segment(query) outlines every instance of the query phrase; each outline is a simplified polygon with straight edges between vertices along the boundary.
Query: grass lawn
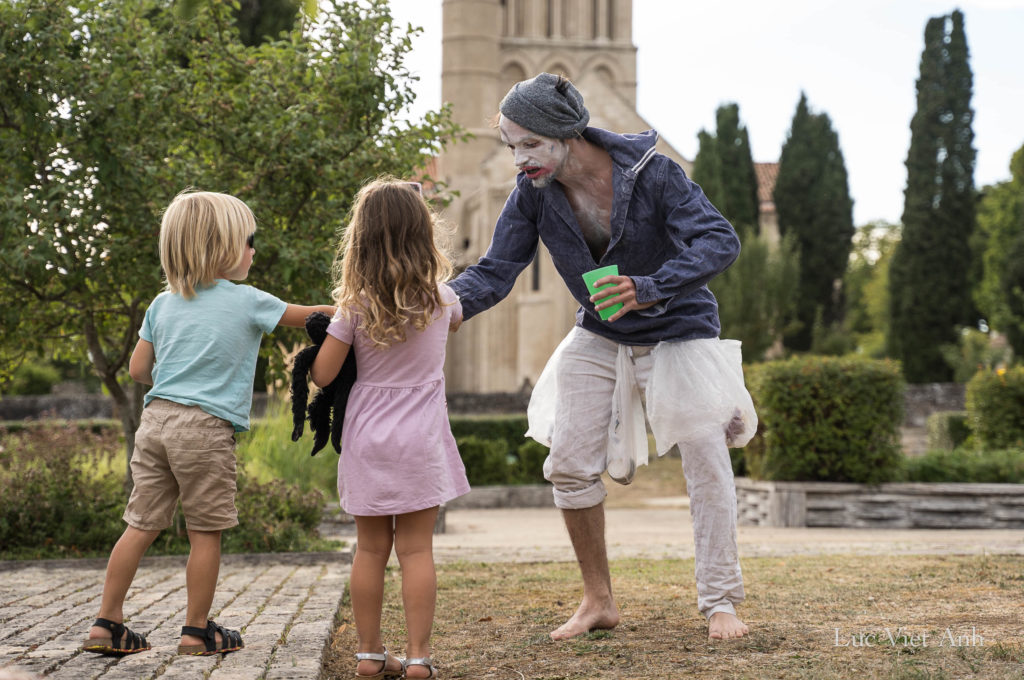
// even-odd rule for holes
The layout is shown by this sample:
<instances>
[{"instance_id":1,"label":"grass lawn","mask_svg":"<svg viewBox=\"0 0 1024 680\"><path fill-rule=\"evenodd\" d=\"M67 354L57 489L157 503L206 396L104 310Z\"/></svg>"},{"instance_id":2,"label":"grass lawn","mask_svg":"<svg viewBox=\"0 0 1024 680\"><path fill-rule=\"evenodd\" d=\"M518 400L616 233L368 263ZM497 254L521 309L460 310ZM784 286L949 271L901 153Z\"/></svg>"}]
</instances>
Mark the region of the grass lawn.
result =
<instances>
[{"instance_id":1,"label":"grass lawn","mask_svg":"<svg viewBox=\"0 0 1024 680\"><path fill-rule=\"evenodd\" d=\"M613 582L623 619L619 627L555 644L547 635L571 615L581 593L577 566L569 563L508 564L463 563L438 565L438 603L433 640L434 656L444 678L563 680L679 678L834 678L860 680L867 678L1024 678L1024 578L1020 556L903 556L895 557L831 555L743 560L747 599L739 612L752 629L749 637L741 640L708 642L704 619L696 612L692 560L626 560L612 562ZM330 677L350 677L354 671L355 631L346 599L326 667ZM404 638L399 571L388 571L383 627L385 640L401 655Z\"/></svg>"},{"instance_id":2,"label":"grass lawn","mask_svg":"<svg viewBox=\"0 0 1024 680\"><path fill-rule=\"evenodd\" d=\"M481 680L649 680L657 678L752 678L874 680L962 678L1024 679L1024 559L1018 556L875 556L831 555L742 559L747 598L739 613L752 629L743 640L708 642L704 620L697 611L692 560L621 560L612 562L613 585L622 615L620 627L555 644L547 635L572 615L582 593L575 563L496 564L460 563L438 565L438 605L432 642L441 677ZM652 458L650 466L640 469L634 482L625 488L607 480L609 507L640 507L650 498L683 495L685 490L678 457ZM353 677L356 633L346 598L325 666L329 678ZM404 631L398 568L388 570L383 621L384 639L394 653L403 655Z\"/></svg>"}]
</instances>

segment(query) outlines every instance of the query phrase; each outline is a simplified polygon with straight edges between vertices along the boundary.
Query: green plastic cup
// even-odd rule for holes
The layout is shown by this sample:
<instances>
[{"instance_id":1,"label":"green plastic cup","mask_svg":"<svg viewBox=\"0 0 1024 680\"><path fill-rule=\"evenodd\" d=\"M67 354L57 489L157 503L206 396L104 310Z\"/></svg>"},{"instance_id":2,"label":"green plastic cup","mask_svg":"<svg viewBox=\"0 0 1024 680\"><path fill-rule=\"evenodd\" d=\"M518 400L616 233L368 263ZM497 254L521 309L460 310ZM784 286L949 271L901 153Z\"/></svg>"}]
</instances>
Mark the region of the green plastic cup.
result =
<instances>
[{"instance_id":1,"label":"green plastic cup","mask_svg":"<svg viewBox=\"0 0 1024 680\"><path fill-rule=\"evenodd\" d=\"M600 287L595 287L595 282L606 276L613 275L618 275L618 265L610 265L583 273L582 277L591 295L593 295L600 291L613 286L613 284L607 284ZM600 318L604 321L608 319L623 307L623 303L619 303L607 308L599 311ZM595 305L609 299L606 297L596 302Z\"/></svg>"}]
</instances>

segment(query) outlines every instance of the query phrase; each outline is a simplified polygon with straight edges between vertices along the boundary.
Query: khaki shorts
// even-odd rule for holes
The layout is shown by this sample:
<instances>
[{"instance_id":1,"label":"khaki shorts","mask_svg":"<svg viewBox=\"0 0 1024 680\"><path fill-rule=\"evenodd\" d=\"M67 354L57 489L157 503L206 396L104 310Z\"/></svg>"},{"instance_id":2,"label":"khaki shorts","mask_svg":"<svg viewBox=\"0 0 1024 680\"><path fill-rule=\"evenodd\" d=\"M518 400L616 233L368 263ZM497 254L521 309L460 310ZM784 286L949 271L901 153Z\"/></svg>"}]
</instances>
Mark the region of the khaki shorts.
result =
<instances>
[{"instance_id":1,"label":"khaki shorts","mask_svg":"<svg viewBox=\"0 0 1024 680\"><path fill-rule=\"evenodd\" d=\"M189 406L155 398L143 411L140 427L137 431L131 465L134 487L122 518L131 526L141 530L161 530L170 526L179 497L188 529L199 531L218 531L238 525L235 503L236 485L236 467L234 429L229 422L209 414L197 406Z\"/></svg>"}]
</instances>

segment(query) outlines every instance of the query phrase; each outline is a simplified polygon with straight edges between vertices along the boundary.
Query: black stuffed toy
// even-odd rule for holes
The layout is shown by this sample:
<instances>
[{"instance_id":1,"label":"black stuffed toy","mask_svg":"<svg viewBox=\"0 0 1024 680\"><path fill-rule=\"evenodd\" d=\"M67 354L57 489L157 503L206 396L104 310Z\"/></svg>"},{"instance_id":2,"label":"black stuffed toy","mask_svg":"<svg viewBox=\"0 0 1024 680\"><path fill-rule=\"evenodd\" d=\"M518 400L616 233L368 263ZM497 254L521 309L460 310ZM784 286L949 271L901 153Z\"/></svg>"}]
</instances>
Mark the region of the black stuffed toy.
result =
<instances>
[{"instance_id":1,"label":"black stuffed toy","mask_svg":"<svg viewBox=\"0 0 1024 680\"><path fill-rule=\"evenodd\" d=\"M337 377L328 385L319 390L307 408L309 372L327 333L330 317L321 312L315 312L305 318L305 327L307 334L314 344L301 350L295 357L292 372L291 392L293 421L292 441L297 441L302 436L306 419L310 420L310 428L314 435L314 446L310 455L315 455L326 446L329 437L336 452L341 453L341 436L345 410L351 388L357 378L354 351L350 349Z\"/></svg>"}]
</instances>

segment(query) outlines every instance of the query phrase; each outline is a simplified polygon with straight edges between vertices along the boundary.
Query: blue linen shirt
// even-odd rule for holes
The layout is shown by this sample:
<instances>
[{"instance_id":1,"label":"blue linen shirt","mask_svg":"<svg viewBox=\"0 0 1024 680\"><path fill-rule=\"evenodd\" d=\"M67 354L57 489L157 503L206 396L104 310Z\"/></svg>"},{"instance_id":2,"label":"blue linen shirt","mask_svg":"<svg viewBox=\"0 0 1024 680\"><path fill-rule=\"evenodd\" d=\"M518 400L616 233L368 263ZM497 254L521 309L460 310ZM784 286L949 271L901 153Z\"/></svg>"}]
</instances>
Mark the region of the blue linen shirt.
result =
<instances>
[{"instance_id":1,"label":"blue linen shirt","mask_svg":"<svg viewBox=\"0 0 1024 680\"><path fill-rule=\"evenodd\" d=\"M155 397L187 405L195 405L210 414L231 422L236 432L248 430L255 370L261 337L276 328L288 304L270 294L248 285L240 285L218 278L213 286L196 290L196 297L186 300L180 295L166 291L158 295L147 310L138 336L154 345L153 387L145 395L144 404L148 405Z\"/></svg>"},{"instance_id":2,"label":"blue linen shirt","mask_svg":"<svg viewBox=\"0 0 1024 680\"><path fill-rule=\"evenodd\" d=\"M521 171L498 219L491 244L484 256L450 283L460 299L466 320L505 299L522 270L535 259L539 238L549 250L556 268L580 306L575 324L618 343L649 346L659 342L718 337L720 330L717 303L706 284L734 262L741 246L733 228L677 163L654 150L658 134L652 130L638 134L618 134L589 126L582 137L606 150L613 160L613 192L610 242L604 255L595 262L563 190L557 181L539 190ZM648 309L631 311L615 322L601 321L582 277L583 272L613 264L635 282L637 302L660 301Z\"/></svg>"}]
</instances>

